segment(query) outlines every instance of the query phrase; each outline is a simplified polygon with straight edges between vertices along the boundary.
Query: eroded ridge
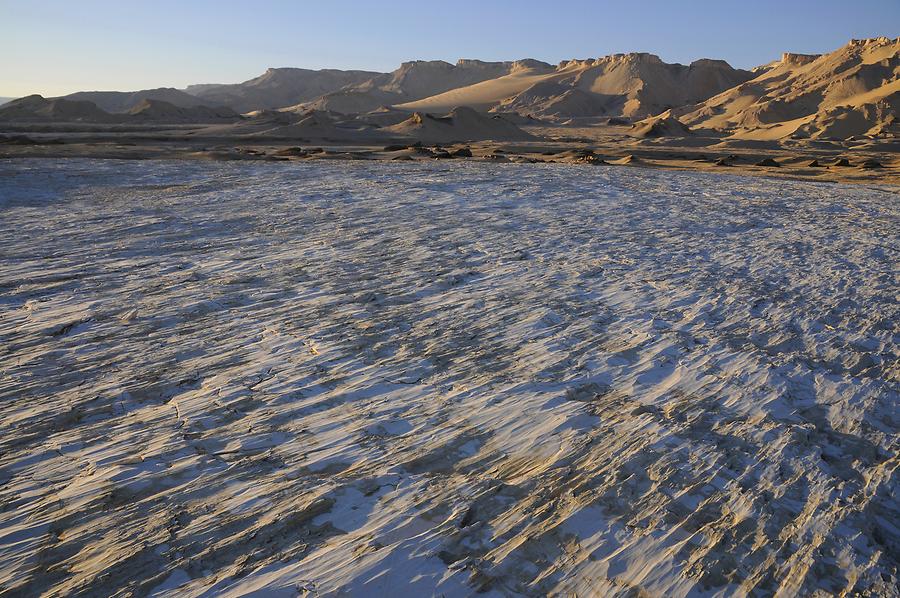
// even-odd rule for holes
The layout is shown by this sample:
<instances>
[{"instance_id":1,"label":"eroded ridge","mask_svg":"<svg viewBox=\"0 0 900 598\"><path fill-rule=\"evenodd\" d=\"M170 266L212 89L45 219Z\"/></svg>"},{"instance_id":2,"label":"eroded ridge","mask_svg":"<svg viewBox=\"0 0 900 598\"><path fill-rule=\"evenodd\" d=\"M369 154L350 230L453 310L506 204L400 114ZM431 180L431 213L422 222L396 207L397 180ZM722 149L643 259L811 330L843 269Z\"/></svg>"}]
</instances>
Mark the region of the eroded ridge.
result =
<instances>
[{"instance_id":1,"label":"eroded ridge","mask_svg":"<svg viewBox=\"0 0 900 598\"><path fill-rule=\"evenodd\" d=\"M900 213L895 195L866 188L666 172L519 164L203 163L74 161L3 161L0 174L0 594L9 596L244 595L260 589L275 595L383 595L402 589L417 595L528 595L717 596L898 594L898 280Z\"/></svg>"}]
</instances>

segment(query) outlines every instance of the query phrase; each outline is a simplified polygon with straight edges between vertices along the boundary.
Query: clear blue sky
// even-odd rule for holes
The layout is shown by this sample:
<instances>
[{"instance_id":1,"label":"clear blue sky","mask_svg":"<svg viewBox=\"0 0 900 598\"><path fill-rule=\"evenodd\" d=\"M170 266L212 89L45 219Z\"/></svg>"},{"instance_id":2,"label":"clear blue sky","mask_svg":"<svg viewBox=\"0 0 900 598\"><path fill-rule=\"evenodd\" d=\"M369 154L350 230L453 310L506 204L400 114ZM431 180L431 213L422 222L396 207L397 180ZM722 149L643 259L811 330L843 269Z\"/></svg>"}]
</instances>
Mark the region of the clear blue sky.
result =
<instances>
[{"instance_id":1,"label":"clear blue sky","mask_svg":"<svg viewBox=\"0 0 900 598\"><path fill-rule=\"evenodd\" d=\"M701 57L722 58L741 68L773 61L783 51L818 53L833 50L853 38L900 35L900 0L626 0L602 1L452 0L443 2L319 0L314 2L267 0L0 0L0 97L30 94L58 95L78 90L107 89L127 90L208 82L239 82L258 75L271 65L389 71L405 60L476 58L487 60L535 58L554 63L564 59L594 57L616 52L649 51L670 62L686 63Z\"/></svg>"}]
</instances>

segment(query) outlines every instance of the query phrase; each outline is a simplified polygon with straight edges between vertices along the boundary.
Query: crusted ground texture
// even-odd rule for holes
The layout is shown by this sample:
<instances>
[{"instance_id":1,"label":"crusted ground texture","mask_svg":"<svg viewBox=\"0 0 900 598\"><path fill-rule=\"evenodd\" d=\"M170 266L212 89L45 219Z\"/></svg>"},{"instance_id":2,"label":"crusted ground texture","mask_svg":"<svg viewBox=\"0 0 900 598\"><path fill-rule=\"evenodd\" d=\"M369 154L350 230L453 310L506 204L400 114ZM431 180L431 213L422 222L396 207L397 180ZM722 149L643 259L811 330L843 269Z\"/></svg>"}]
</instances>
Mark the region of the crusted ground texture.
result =
<instances>
[{"instance_id":1,"label":"crusted ground texture","mask_svg":"<svg viewBox=\"0 0 900 598\"><path fill-rule=\"evenodd\" d=\"M861 187L624 168L507 164L259 163L68 160L10 160L0 163L0 596L379 596L560 595L595 596L897 596L900 553L898 462L900 204L895 194Z\"/></svg>"}]
</instances>

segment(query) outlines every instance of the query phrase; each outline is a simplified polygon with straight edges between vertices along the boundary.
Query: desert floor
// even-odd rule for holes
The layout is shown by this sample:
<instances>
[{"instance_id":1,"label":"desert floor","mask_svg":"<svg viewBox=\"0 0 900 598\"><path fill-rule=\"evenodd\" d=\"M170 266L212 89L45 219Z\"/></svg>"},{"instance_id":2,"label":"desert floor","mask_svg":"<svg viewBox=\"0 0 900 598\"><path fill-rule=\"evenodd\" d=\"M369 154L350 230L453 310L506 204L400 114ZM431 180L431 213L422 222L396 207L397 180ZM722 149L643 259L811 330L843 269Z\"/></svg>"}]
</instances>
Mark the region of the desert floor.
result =
<instances>
[{"instance_id":1,"label":"desert floor","mask_svg":"<svg viewBox=\"0 0 900 598\"><path fill-rule=\"evenodd\" d=\"M856 183L900 193L900 143L894 139L869 139L841 141L809 140L752 141L700 135L681 138L634 138L628 126L542 124L524 127L536 140L523 142L475 141L384 151L392 145L413 143L410 139L385 140L379 143L344 140L285 138L230 134L210 135L202 125L170 125L118 126L78 123L0 124L0 159L33 158L162 159L197 160L289 161L296 162L328 160L433 161L444 151L451 153L463 148L470 150L472 158L455 158L455 162L547 162L586 166L654 168L817 182ZM767 158L777 161L777 166L757 165ZM846 160L846 165L835 165L840 158ZM878 167L866 167L866 162L874 162Z\"/></svg>"},{"instance_id":2,"label":"desert floor","mask_svg":"<svg viewBox=\"0 0 900 598\"><path fill-rule=\"evenodd\" d=\"M898 595L898 462L900 205L895 194L872 187L653 169L480 162L52 160L0 160L0 594L6 596L242 596L471 596L569 595L629 596Z\"/></svg>"}]
</instances>

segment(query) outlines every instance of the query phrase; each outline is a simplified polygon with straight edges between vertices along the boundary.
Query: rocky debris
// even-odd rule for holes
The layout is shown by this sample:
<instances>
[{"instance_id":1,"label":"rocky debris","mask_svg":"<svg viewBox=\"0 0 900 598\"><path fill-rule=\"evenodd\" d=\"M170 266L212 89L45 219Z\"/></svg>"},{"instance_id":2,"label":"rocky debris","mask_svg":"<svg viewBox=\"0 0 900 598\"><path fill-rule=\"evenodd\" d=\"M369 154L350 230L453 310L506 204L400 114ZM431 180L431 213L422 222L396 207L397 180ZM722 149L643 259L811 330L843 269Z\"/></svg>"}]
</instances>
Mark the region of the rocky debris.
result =
<instances>
[{"instance_id":1,"label":"rocky debris","mask_svg":"<svg viewBox=\"0 0 900 598\"><path fill-rule=\"evenodd\" d=\"M309 152L301 147L290 147L273 152L273 155L277 157L305 157L309 155Z\"/></svg>"},{"instance_id":2,"label":"rocky debris","mask_svg":"<svg viewBox=\"0 0 900 598\"><path fill-rule=\"evenodd\" d=\"M779 163L771 157L767 157L755 163L756 166L767 167L780 167L780 163Z\"/></svg>"},{"instance_id":3,"label":"rocky debris","mask_svg":"<svg viewBox=\"0 0 900 598\"><path fill-rule=\"evenodd\" d=\"M587 164L596 165L607 165L610 164L599 156L593 154L589 154L577 160L578 162Z\"/></svg>"},{"instance_id":4,"label":"rocky debris","mask_svg":"<svg viewBox=\"0 0 900 598\"><path fill-rule=\"evenodd\" d=\"M679 120L673 116L671 110L658 115L638 122L632 125L632 131L635 136L643 138L670 137L684 137L692 134L691 129Z\"/></svg>"},{"instance_id":5,"label":"rocky debris","mask_svg":"<svg viewBox=\"0 0 900 598\"><path fill-rule=\"evenodd\" d=\"M735 162L739 161L739 156L735 154L731 154L726 156L718 158L715 162L715 165L720 166L733 166Z\"/></svg>"}]
</instances>

